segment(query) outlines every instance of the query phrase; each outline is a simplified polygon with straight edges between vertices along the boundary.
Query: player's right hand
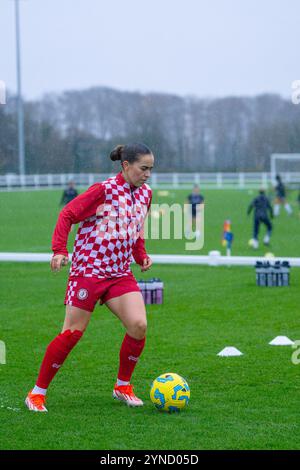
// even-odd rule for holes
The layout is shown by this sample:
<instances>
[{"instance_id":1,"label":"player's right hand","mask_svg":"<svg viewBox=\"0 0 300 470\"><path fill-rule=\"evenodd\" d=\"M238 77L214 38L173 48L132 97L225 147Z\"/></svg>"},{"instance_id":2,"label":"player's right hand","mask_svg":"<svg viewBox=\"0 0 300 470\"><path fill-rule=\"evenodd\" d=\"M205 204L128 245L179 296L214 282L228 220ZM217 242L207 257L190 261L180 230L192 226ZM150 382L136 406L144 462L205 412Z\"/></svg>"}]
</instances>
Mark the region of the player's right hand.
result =
<instances>
[{"instance_id":1,"label":"player's right hand","mask_svg":"<svg viewBox=\"0 0 300 470\"><path fill-rule=\"evenodd\" d=\"M62 266L66 266L67 265L69 260L67 256L58 254L52 257L50 264L52 272L58 272L60 271Z\"/></svg>"}]
</instances>

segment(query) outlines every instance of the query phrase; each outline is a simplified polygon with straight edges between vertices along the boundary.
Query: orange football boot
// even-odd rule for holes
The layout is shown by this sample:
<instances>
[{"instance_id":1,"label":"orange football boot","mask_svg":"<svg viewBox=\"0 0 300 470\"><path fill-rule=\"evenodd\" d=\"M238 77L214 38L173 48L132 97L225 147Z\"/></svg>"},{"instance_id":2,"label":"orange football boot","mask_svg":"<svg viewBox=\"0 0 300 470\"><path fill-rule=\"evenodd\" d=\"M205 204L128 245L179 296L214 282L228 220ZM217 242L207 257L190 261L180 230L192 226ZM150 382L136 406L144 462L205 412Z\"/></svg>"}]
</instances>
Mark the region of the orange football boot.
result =
<instances>
[{"instance_id":1,"label":"orange football boot","mask_svg":"<svg viewBox=\"0 0 300 470\"><path fill-rule=\"evenodd\" d=\"M123 402L127 404L128 406L132 407L136 407L143 406L143 401L136 396L133 391L134 386L129 384L127 385L123 385L119 386L115 384L113 392L113 398Z\"/></svg>"},{"instance_id":2,"label":"orange football boot","mask_svg":"<svg viewBox=\"0 0 300 470\"><path fill-rule=\"evenodd\" d=\"M29 410L39 412L46 412L48 411L45 405L46 400L46 396L45 396L41 394L33 394L29 392L26 398L25 403Z\"/></svg>"}]
</instances>

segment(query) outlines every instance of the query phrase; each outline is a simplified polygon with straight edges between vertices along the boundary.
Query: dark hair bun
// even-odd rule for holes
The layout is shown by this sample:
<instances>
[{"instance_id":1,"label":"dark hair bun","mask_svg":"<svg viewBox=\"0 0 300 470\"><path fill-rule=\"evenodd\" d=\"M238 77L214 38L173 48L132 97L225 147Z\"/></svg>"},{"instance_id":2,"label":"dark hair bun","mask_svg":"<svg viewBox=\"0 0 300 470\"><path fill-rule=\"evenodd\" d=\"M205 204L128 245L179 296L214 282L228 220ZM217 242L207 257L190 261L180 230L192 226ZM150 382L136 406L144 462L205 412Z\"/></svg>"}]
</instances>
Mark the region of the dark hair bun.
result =
<instances>
[{"instance_id":1,"label":"dark hair bun","mask_svg":"<svg viewBox=\"0 0 300 470\"><path fill-rule=\"evenodd\" d=\"M113 161L121 160L123 149L124 151L124 145L119 145L115 147L110 154L110 159Z\"/></svg>"}]
</instances>

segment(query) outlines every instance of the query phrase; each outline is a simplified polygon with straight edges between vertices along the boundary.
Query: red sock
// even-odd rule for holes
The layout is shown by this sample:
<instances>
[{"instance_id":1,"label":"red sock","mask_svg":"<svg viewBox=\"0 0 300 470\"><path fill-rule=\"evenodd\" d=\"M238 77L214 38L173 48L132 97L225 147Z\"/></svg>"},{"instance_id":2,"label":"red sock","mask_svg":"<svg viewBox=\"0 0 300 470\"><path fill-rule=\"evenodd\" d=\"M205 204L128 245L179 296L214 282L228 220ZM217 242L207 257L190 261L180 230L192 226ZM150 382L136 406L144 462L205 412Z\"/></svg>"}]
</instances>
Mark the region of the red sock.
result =
<instances>
[{"instance_id":1,"label":"red sock","mask_svg":"<svg viewBox=\"0 0 300 470\"><path fill-rule=\"evenodd\" d=\"M118 379L124 381L130 382L130 380L137 362L144 348L145 342L145 338L138 340L131 337L126 333L120 351L120 363L118 375Z\"/></svg>"},{"instance_id":2,"label":"red sock","mask_svg":"<svg viewBox=\"0 0 300 470\"><path fill-rule=\"evenodd\" d=\"M50 383L56 374L70 352L80 339L83 333L82 331L76 330L72 332L69 330L64 331L66 332L60 334L48 345L40 370L36 385L41 388L47 389Z\"/></svg>"}]
</instances>

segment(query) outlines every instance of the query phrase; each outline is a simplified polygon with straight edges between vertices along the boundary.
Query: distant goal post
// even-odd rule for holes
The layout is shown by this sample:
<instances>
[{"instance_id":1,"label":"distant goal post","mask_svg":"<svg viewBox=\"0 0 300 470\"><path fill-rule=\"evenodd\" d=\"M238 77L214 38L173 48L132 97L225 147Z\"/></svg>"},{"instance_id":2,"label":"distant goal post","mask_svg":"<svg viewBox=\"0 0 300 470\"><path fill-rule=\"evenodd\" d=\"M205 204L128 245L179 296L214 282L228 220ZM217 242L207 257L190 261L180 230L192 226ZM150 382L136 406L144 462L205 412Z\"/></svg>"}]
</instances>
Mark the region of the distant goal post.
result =
<instances>
[{"instance_id":1,"label":"distant goal post","mask_svg":"<svg viewBox=\"0 0 300 470\"><path fill-rule=\"evenodd\" d=\"M275 184L276 180L276 175L279 174L282 178L284 182L292 186L300 187L300 154L296 153L284 154L277 153L271 155L271 164L270 173L272 184Z\"/></svg>"}]
</instances>

